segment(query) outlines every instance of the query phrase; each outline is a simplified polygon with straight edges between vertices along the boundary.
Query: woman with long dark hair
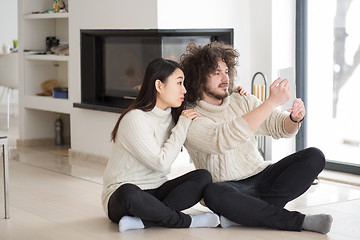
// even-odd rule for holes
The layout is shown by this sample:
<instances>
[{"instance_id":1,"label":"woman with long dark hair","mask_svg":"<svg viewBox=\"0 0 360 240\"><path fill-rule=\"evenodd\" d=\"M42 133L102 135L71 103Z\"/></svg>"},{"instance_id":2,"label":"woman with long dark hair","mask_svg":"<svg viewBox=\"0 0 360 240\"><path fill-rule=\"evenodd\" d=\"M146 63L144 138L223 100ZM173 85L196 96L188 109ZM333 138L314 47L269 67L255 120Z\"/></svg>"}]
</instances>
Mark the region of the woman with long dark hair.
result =
<instances>
[{"instance_id":1,"label":"woman with long dark hair","mask_svg":"<svg viewBox=\"0 0 360 240\"><path fill-rule=\"evenodd\" d=\"M102 199L104 210L111 221L119 223L119 231L145 228L153 226L162 226L174 228L201 227L216 227L219 223L219 216L210 212L197 215L188 215L180 212L194 205L202 198L204 189L212 180L211 176L207 170L196 170L171 180L166 180L172 164L178 155L185 140L190 122L199 115L192 109L184 109L183 103L186 90L184 86L184 76L181 66L175 61L159 58L151 61L147 67L142 85L138 95L131 106L120 116L111 135L113 146L111 155L104 174Z\"/></svg>"}]
</instances>

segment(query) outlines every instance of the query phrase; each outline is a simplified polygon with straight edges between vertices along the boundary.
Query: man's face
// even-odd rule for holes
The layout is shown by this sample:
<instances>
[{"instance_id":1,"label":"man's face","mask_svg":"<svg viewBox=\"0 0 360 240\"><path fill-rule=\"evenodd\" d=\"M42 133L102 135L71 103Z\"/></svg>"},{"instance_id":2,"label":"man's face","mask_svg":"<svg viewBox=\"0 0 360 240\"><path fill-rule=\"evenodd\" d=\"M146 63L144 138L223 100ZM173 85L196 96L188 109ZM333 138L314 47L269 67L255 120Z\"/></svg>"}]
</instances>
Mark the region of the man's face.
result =
<instances>
[{"instance_id":1,"label":"man's face","mask_svg":"<svg viewBox=\"0 0 360 240\"><path fill-rule=\"evenodd\" d=\"M218 60L218 65L214 72L212 73L208 76L206 84L203 89L203 100L207 102L212 103L217 102L221 104L222 100L228 96L229 94L228 88L229 86L229 81L228 68L225 62L221 60Z\"/></svg>"}]
</instances>

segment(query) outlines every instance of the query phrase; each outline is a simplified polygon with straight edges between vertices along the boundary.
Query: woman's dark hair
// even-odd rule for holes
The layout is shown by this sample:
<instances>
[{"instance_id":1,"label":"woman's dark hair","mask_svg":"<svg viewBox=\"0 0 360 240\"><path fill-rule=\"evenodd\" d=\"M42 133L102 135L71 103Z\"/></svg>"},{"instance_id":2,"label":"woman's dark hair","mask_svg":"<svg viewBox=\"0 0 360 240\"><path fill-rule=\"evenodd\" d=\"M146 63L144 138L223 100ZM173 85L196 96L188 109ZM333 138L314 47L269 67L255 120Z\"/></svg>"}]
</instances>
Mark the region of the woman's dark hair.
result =
<instances>
[{"instance_id":1,"label":"woman's dark hair","mask_svg":"<svg viewBox=\"0 0 360 240\"><path fill-rule=\"evenodd\" d=\"M230 81L229 86L230 91L232 90L234 79L236 75L236 70L235 68L238 64L238 60L239 54L232 46L219 42L215 41L203 46L198 46L194 43L191 43L187 46L186 53L181 56L180 61L181 66L182 66L186 81L184 83L187 93L185 97L186 101L191 104L194 104L196 100L201 99L202 97L204 87L207 81L207 77L217 69L218 65L218 61L223 60L226 64L228 68Z\"/></svg>"},{"instance_id":2,"label":"woman's dark hair","mask_svg":"<svg viewBox=\"0 0 360 240\"><path fill-rule=\"evenodd\" d=\"M139 109L146 112L151 110L155 107L157 98L157 92L155 86L155 82L157 79L164 83L166 82L168 77L178 68L183 70L179 63L175 61L167 59L161 58L156 58L151 61L148 65L146 69L143 81L139 92L136 98L132 103L120 116L111 134L111 141L115 142L116 137L119 125L122 118L130 111L134 109ZM174 122L177 123L177 122L182 110L184 109L184 103L178 108L172 108L171 112Z\"/></svg>"}]
</instances>

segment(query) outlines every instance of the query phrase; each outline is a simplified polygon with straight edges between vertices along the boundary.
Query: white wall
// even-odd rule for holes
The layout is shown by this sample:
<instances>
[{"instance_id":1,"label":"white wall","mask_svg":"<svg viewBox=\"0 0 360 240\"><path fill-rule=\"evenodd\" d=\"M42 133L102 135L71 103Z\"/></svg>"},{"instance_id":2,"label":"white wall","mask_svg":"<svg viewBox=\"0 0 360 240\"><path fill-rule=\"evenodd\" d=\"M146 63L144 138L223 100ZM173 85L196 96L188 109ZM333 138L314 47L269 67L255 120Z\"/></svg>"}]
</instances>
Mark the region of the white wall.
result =
<instances>
[{"instance_id":1,"label":"white wall","mask_svg":"<svg viewBox=\"0 0 360 240\"><path fill-rule=\"evenodd\" d=\"M3 53L2 46L5 44L9 49L13 47L13 40L17 40L18 38L18 34L17 30L18 25L17 12L17 1L13 0L0 0L0 54ZM0 104L6 104L7 98L5 93L4 92L4 97L0 100ZM18 92L16 89L14 92L14 96L13 100L18 101ZM0 94L2 93L4 89L0 85Z\"/></svg>"},{"instance_id":2,"label":"white wall","mask_svg":"<svg viewBox=\"0 0 360 240\"><path fill-rule=\"evenodd\" d=\"M248 91L251 92L251 81L254 74L260 71L266 76L268 88L277 77L277 71L282 68L289 67L295 67L295 0L251 0L250 7L249 22L245 23L250 26L249 43L241 48L249 48L249 53L250 63L240 67L240 72L246 66L249 70L250 77L244 81L239 82L245 86ZM295 138L287 139L274 140L267 136L266 141L266 159L276 161L289 154L295 151ZM255 79L255 83L262 83L259 76Z\"/></svg>"},{"instance_id":3,"label":"white wall","mask_svg":"<svg viewBox=\"0 0 360 240\"><path fill-rule=\"evenodd\" d=\"M80 77L80 29L117 29L186 28L234 28L235 32L235 45L241 54L239 74L241 80L245 82L249 77L249 30L249 0L228 0L220 2L212 0L207 0L193 1L185 0L180 2L172 0L153 0L149 1L139 0L131 0L123 1L111 0L104 2L93 0L87 2L85 5L77 1L71 1L70 6L70 37L69 42L71 51L69 71L69 86L71 98L76 102L81 102ZM74 108L71 114L71 148L75 151L88 153L108 157L110 152L110 133L119 115L118 114Z\"/></svg>"},{"instance_id":4,"label":"white wall","mask_svg":"<svg viewBox=\"0 0 360 240\"><path fill-rule=\"evenodd\" d=\"M249 19L250 13L249 4L250 0L226 0L222 1L212 0L183 0L179 5L179 1L171 0L158 0L158 27L163 29L182 28L190 29L195 28L234 28L234 47L239 51L240 55L238 73L235 84L237 85L241 84L245 86L248 81L250 71L249 67L250 55L250 48L249 50L250 40L249 30L250 28Z\"/></svg>"},{"instance_id":5,"label":"white wall","mask_svg":"<svg viewBox=\"0 0 360 240\"><path fill-rule=\"evenodd\" d=\"M10 48L14 47L13 46L13 40L17 40L18 38L17 28L18 24L17 15L17 1L13 0L0 0L0 53L2 53L2 48L3 44L5 44Z\"/></svg>"},{"instance_id":6,"label":"white wall","mask_svg":"<svg viewBox=\"0 0 360 240\"><path fill-rule=\"evenodd\" d=\"M146 29L157 28L157 0L121 0L123 1L113 0L102 1L94 0L85 1L70 1L69 6L70 17L69 24L69 43L71 52L69 66L69 94L71 99L75 102L81 102L81 94L80 53L80 29ZM72 109L71 116L71 149L75 151L79 152L108 157L111 149L110 138L110 134L115 124L119 114L75 108Z\"/></svg>"},{"instance_id":7,"label":"white wall","mask_svg":"<svg viewBox=\"0 0 360 240\"><path fill-rule=\"evenodd\" d=\"M295 69L295 46L296 40L295 36L296 18L296 5L295 0L272 0L272 27L271 36L272 42L271 47L272 51L271 58L271 73L269 81L272 81L276 79L278 70L283 68L292 67ZM271 140L271 158L273 161L277 161L296 151L296 146L295 137L288 139Z\"/></svg>"},{"instance_id":8,"label":"white wall","mask_svg":"<svg viewBox=\"0 0 360 240\"><path fill-rule=\"evenodd\" d=\"M264 73L268 80L271 81L271 68L272 64L271 60L272 56L272 16L271 9L272 1L266 0L252 0L251 3L250 26L251 24L250 33L251 38L250 40L251 44L249 45L251 54L250 63L251 74L251 78L256 72L260 72ZM248 83L248 88L251 92L251 80Z\"/></svg>"},{"instance_id":9,"label":"white wall","mask_svg":"<svg viewBox=\"0 0 360 240\"><path fill-rule=\"evenodd\" d=\"M240 54L240 62L236 84L241 84L250 92L251 78L256 71L263 71L267 76L270 83L273 78L274 69L283 65L282 59L290 62L293 44L285 43L289 40L287 32L291 23L291 16L281 11L289 11L294 1L282 0L271 1L267 0L226 0L222 1L208 0L199 0L195 1L185 0L181 1L169 0L111 0L105 1L89 0L84 5L82 1L71 1L70 5L69 36L69 41L71 52L69 64L69 96L75 102L81 102L80 75L80 29L146 29L157 28L161 29L182 28L234 28L234 45ZM71 150L107 157L111 153L110 133L117 119L120 114L74 108L71 113ZM274 27L274 22L282 24L278 29ZM277 3L287 7L276 9ZM274 17L280 17L280 22L275 22Z\"/></svg>"}]
</instances>

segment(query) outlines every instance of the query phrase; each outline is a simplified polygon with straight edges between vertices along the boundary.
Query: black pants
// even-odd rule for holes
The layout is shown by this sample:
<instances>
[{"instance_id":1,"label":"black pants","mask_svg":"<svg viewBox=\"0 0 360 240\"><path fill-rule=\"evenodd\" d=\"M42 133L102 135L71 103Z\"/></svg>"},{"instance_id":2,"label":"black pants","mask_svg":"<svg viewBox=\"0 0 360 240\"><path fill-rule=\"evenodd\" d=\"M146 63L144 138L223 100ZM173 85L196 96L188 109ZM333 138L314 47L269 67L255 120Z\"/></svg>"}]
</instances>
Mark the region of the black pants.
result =
<instances>
[{"instance_id":1,"label":"black pants","mask_svg":"<svg viewBox=\"0 0 360 240\"><path fill-rule=\"evenodd\" d=\"M191 217L181 212L183 210L191 207L201 200L205 187L212 182L211 174L206 170L201 169L190 172L184 175L166 182L157 189L146 190L142 190L137 186L133 184L125 184L119 187L110 197L108 205L108 218L114 222L118 223L122 217L126 215L139 217L143 221L145 228L158 225L175 228L186 228L190 226L191 222Z\"/></svg>"},{"instance_id":2,"label":"black pants","mask_svg":"<svg viewBox=\"0 0 360 240\"><path fill-rule=\"evenodd\" d=\"M260 226L285 230L300 231L302 226L305 215L295 211L289 211L283 208L288 202L296 198L305 192L311 185L314 180L323 169L325 165L325 158L322 152L315 148L309 148L288 156L276 163L269 166L259 174L243 180L214 183L209 185L205 190L204 201L209 208L216 213L245 226Z\"/></svg>"}]
</instances>

